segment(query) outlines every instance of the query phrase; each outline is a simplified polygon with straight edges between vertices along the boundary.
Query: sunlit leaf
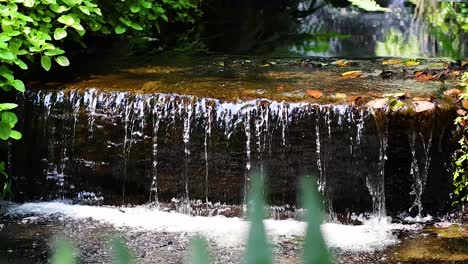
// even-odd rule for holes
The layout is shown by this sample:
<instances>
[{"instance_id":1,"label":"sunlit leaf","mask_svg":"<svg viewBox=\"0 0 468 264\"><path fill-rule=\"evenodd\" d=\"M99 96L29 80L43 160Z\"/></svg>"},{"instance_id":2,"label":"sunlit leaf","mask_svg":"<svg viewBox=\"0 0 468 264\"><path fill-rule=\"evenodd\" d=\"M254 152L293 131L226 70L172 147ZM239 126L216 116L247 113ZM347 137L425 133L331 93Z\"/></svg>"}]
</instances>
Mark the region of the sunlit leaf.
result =
<instances>
[{"instance_id":1,"label":"sunlit leaf","mask_svg":"<svg viewBox=\"0 0 468 264\"><path fill-rule=\"evenodd\" d=\"M22 138L22 134L18 131L14 130L11 130L10 134L10 138L17 140L21 139Z\"/></svg>"},{"instance_id":2,"label":"sunlit leaf","mask_svg":"<svg viewBox=\"0 0 468 264\"><path fill-rule=\"evenodd\" d=\"M23 5L26 7L33 7L35 3L35 0L24 0Z\"/></svg>"},{"instance_id":3,"label":"sunlit leaf","mask_svg":"<svg viewBox=\"0 0 468 264\"><path fill-rule=\"evenodd\" d=\"M0 111L9 110L10 110L15 108L19 106L18 105L13 103L1 103L0 106Z\"/></svg>"},{"instance_id":4,"label":"sunlit leaf","mask_svg":"<svg viewBox=\"0 0 468 264\"><path fill-rule=\"evenodd\" d=\"M357 78L362 76L363 75L362 71L349 71L342 73L341 76L346 79Z\"/></svg>"},{"instance_id":5,"label":"sunlit leaf","mask_svg":"<svg viewBox=\"0 0 468 264\"><path fill-rule=\"evenodd\" d=\"M4 122L8 123L12 125L15 125L18 121L17 115L12 112L2 112L1 114L2 122Z\"/></svg>"},{"instance_id":6,"label":"sunlit leaf","mask_svg":"<svg viewBox=\"0 0 468 264\"><path fill-rule=\"evenodd\" d=\"M55 58L55 61L61 66L69 66L70 64L70 63L67 57L63 56L59 56Z\"/></svg>"},{"instance_id":7,"label":"sunlit leaf","mask_svg":"<svg viewBox=\"0 0 468 264\"><path fill-rule=\"evenodd\" d=\"M115 33L118 34L122 34L126 32L126 28L120 25L119 25L115 27Z\"/></svg>"},{"instance_id":8,"label":"sunlit leaf","mask_svg":"<svg viewBox=\"0 0 468 264\"><path fill-rule=\"evenodd\" d=\"M392 65L401 64L401 60L397 59L387 59L389 60L384 60L382 63L382 65Z\"/></svg>"},{"instance_id":9,"label":"sunlit leaf","mask_svg":"<svg viewBox=\"0 0 468 264\"><path fill-rule=\"evenodd\" d=\"M49 71L51 67L51 58L48 56L41 56L41 66L47 71Z\"/></svg>"},{"instance_id":10,"label":"sunlit leaf","mask_svg":"<svg viewBox=\"0 0 468 264\"><path fill-rule=\"evenodd\" d=\"M412 60L408 60L403 63L407 66L416 66L420 65L420 62L418 61Z\"/></svg>"},{"instance_id":11,"label":"sunlit leaf","mask_svg":"<svg viewBox=\"0 0 468 264\"><path fill-rule=\"evenodd\" d=\"M339 66L342 67L347 66L350 62L347 60L342 60L344 59L336 61L335 60L334 64Z\"/></svg>"},{"instance_id":12,"label":"sunlit leaf","mask_svg":"<svg viewBox=\"0 0 468 264\"><path fill-rule=\"evenodd\" d=\"M63 28L57 28L54 32L54 38L55 40L59 40L65 38L67 35L67 33L65 29Z\"/></svg>"},{"instance_id":13,"label":"sunlit leaf","mask_svg":"<svg viewBox=\"0 0 468 264\"><path fill-rule=\"evenodd\" d=\"M75 22L75 19L72 17L68 15L63 15L59 17L57 21L68 26L72 26Z\"/></svg>"},{"instance_id":14,"label":"sunlit leaf","mask_svg":"<svg viewBox=\"0 0 468 264\"><path fill-rule=\"evenodd\" d=\"M7 60L13 60L15 57L15 55L9 50L0 50L0 59Z\"/></svg>"},{"instance_id":15,"label":"sunlit leaf","mask_svg":"<svg viewBox=\"0 0 468 264\"><path fill-rule=\"evenodd\" d=\"M371 11L376 11L391 12L392 10L388 8L381 7L375 0L348 0L350 3L366 11L373 12Z\"/></svg>"},{"instance_id":16,"label":"sunlit leaf","mask_svg":"<svg viewBox=\"0 0 468 264\"><path fill-rule=\"evenodd\" d=\"M20 80L14 80L9 83L9 84L15 88L17 90L21 92L24 92L25 91L25 87L24 83Z\"/></svg>"}]
</instances>

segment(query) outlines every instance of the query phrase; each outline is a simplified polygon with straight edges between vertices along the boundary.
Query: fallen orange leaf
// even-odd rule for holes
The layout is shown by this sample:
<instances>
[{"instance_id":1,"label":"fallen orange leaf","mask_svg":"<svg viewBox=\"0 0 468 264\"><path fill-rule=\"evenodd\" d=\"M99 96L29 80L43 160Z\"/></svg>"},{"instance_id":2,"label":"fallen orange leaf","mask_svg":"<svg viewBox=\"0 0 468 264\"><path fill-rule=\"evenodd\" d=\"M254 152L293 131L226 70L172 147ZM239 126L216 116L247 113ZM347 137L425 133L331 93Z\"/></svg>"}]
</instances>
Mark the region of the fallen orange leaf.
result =
<instances>
[{"instance_id":1,"label":"fallen orange leaf","mask_svg":"<svg viewBox=\"0 0 468 264\"><path fill-rule=\"evenodd\" d=\"M433 75L429 74L425 75L427 74L422 74L420 75L419 75L416 77L415 78L416 81L421 82L426 82L433 79L434 77Z\"/></svg>"},{"instance_id":2,"label":"fallen orange leaf","mask_svg":"<svg viewBox=\"0 0 468 264\"><path fill-rule=\"evenodd\" d=\"M321 97L324 94L321 91L317 90L307 90L306 93L306 95L316 99Z\"/></svg>"},{"instance_id":3,"label":"fallen orange leaf","mask_svg":"<svg viewBox=\"0 0 468 264\"><path fill-rule=\"evenodd\" d=\"M347 71L349 72L342 73L341 76L346 79L356 78L361 76L363 75L362 71Z\"/></svg>"},{"instance_id":4,"label":"fallen orange leaf","mask_svg":"<svg viewBox=\"0 0 468 264\"><path fill-rule=\"evenodd\" d=\"M342 60L344 59L336 61L333 63L341 67L347 66L349 63L349 61L347 60Z\"/></svg>"},{"instance_id":5,"label":"fallen orange leaf","mask_svg":"<svg viewBox=\"0 0 468 264\"><path fill-rule=\"evenodd\" d=\"M425 73L422 71L416 71L415 73L414 71L414 76L417 77Z\"/></svg>"}]
</instances>

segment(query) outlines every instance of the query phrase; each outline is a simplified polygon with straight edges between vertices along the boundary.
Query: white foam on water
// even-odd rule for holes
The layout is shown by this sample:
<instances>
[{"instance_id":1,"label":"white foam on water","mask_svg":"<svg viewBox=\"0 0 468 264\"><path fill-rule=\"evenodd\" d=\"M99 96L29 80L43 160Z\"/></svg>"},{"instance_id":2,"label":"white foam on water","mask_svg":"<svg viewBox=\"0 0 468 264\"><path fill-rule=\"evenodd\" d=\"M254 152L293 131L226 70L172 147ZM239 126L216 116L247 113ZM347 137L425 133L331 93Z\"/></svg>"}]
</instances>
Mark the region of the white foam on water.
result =
<instances>
[{"instance_id":1,"label":"white foam on water","mask_svg":"<svg viewBox=\"0 0 468 264\"><path fill-rule=\"evenodd\" d=\"M58 202L45 202L41 203L27 203L10 207L8 213L15 216L30 215L46 217L57 215L78 220L90 219L103 223L111 224L117 227L121 227L160 232L184 232L201 235L211 239L221 246L230 247L238 247L243 245L248 231L248 222L240 218L229 218L222 216L207 217L193 216L172 212L165 212L152 208L142 206L132 207L118 207L75 205L71 205ZM370 251L382 249L399 242L392 231L398 230L419 228L415 225L406 225L390 224L386 221L368 221L363 225L355 226L332 223L326 223L322 225L322 232L327 243L331 247L335 247L347 251ZM264 221L268 235L273 241L277 239L304 235L306 224L300 221L292 220L276 220L268 219Z\"/></svg>"}]
</instances>

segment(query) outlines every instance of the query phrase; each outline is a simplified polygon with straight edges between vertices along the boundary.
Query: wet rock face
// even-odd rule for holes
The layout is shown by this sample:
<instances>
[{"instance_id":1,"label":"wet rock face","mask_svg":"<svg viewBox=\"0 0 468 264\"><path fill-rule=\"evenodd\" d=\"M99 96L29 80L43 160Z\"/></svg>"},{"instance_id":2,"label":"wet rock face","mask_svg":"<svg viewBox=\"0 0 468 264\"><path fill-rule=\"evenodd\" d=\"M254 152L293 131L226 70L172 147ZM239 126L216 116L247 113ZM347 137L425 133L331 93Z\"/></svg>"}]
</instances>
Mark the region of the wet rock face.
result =
<instances>
[{"instance_id":1,"label":"wet rock face","mask_svg":"<svg viewBox=\"0 0 468 264\"><path fill-rule=\"evenodd\" d=\"M309 103L281 103L263 99L233 102L172 94L139 94L128 92L88 89L82 90L49 91L45 90L28 92L22 104L24 139L14 144L13 155L15 181L13 185L14 199L21 200L66 198L98 204L139 204L161 201L169 201L173 198L191 199L232 204L243 204L251 172L264 173L268 186L269 202L276 205L295 205L298 180L300 176L309 175L316 177L331 215L367 212L395 214L410 209L414 213L444 210L449 203L450 175L447 169L450 159L451 126L454 114L453 109L437 109L413 114L390 114L381 109L361 108L350 105L320 105Z\"/></svg>"}]
</instances>

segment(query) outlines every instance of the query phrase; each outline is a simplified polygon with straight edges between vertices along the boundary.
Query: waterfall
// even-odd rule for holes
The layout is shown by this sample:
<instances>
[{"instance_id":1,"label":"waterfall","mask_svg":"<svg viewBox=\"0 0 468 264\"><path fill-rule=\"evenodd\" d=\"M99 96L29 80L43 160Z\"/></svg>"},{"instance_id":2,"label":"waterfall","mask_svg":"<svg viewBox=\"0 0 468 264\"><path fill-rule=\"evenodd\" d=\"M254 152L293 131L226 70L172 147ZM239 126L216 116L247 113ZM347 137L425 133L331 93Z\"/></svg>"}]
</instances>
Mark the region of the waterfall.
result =
<instances>
[{"instance_id":1,"label":"waterfall","mask_svg":"<svg viewBox=\"0 0 468 264\"><path fill-rule=\"evenodd\" d=\"M366 184L370 194L372 198L373 210L373 214L381 218L386 217L385 190L385 166L387 158L388 136L388 127L385 109L376 109L372 111L376 124L379 142L379 158L377 174L375 175L367 175L366 180Z\"/></svg>"},{"instance_id":2,"label":"waterfall","mask_svg":"<svg viewBox=\"0 0 468 264\"><path fill-rule=\"evenodd\" d=\"M240 206L246 199L251 174L254 167L267 177L274 191L269 195L275 206L281 203L293 205L296 201L295 186L298 176L317 174L319 190L324 196L330 219L335 220L343 213L372 213L380 218L387 215L385 184L392 184L393 177L386 183L386 168L392 166L387 159L388 138L394 128L387 125L389 117L383 109L372 110L368 108L351 105L322 105L305 102L278 102L262 99L243 101L228 101L210 98L200 98L188 95L140 93L90 89L65 91L29 91L25 97L25 103L33 105L27 117L35 122L30 133L25 134L27 141L42 144L35 155L43 162L24 169L25 173L39 175L31 184L48 185L42 189L36 188L37 197L68 197L81 192L100 192L107 203L116 204L130 202L166 205L173 197L187 206L183 212L198 213L207 204L235 203ZM412 159L411 166L413 200L403 207L421 214L431 161L432 135L425 124L421 126L414 125L409 135L410 143L407 147ZM407 118L417 123L420 112ZM410 171L398 177L408 178ZM50 182L56 188L50 192ZM47 189L50 196L43 195Z\"/></svg>"},{"instance_id":3,"label":"waterfall","mask_svg":"<svg viewBox=\"0 0 468 264\"><path fill-rule=\"evenodd\" d=\"M159 100L159 97L154 99L154 104L152 107L152 111L153 133L152 142L153 146L152 155L152 180L150 189L149 202L157 205L159 204L158 191L158 134L159 130L160 122L163 116L162 115L161 106L163 102Z\"/></svg>"},{"instance_id":4,"label":"waterfall","mask_svg":"<svg viewBox=\"0 0 468 264\"><path fill-rule=\"evenodd\" d=\"M212 122L212 108L211 104L206 101L204 101L205 109L206 120L204 128L204 147L205 169L205 200L208 204L209 184L208 180L209 176L209 161L208 148L209 142L211 138Z\"/></svg>"},{"instance_id":5,"label":"waterfall","mask_svg":"<svg viewBox=\"0 0 468 264\"><path fill-rule=\"evenodd\" d=\"M246 160L244 176L244 196L243 200L245 205L247 204L248 188L250 185L251 160L251 135L250 118L250 114L248 111L244 116L245 119L244 124L244 129L246 140L245 144L246 150Z\"/></svg>"},{"instance_id":6,"label":"waterfall","mask_svg":"<svg viewBox=\"0 0 468 264\"><path fill-rule=\"evenodd\" d=\"M408 133L412 159L410 173L413 180L412 191L409 193L415 197L412 205L408 210L411 212L416 209L417 211L417 217L421 217L423 208L422 201L422 197L427 181L427 179L431 162L431 157L430 153L433 141L433 129L432 125L435 114L433 116L430 120L431 129L424 132L420 126L422 122L417 124L413 124L411 131Z\"/></svg>"},{"instance_id":7,"label":"waterfall","mask_svg":"<svg viewBox=\"0 0 468 264\"><path fill-rule=\"evenodd\" d=\"M190 149L190 141L191 127L193 110L191 101L182 105L181 106L181 110L183 106L184 114L183 134L184 152L185 156L184 165L184 175L185 199L187 203L187 213L188 211L188 203L190 199L189 192L189 181Z\"/></svg>"}]
</instances>

